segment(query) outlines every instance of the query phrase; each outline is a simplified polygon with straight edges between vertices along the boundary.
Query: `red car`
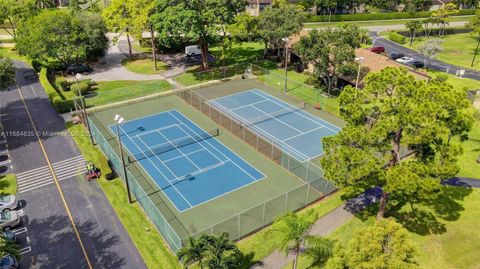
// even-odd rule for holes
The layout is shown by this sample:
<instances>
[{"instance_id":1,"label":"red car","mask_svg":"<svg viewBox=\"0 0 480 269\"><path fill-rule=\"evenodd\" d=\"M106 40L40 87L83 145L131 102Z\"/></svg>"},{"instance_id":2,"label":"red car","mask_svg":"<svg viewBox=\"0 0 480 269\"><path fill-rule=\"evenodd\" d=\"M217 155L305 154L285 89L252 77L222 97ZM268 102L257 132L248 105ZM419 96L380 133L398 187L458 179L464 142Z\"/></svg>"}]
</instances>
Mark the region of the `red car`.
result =
<instances>
[{"instance_id":1,"label":"red car","mask_svg":"<svg viewBox=\"0 0 480 269\"><path fill-rule=\"evenodd\" d=\"M382 53L385 53L385 48L383 47L374 47L370 48L370 51L376 53L380 53L378 54Z\"/></svg>"}]
</instances>

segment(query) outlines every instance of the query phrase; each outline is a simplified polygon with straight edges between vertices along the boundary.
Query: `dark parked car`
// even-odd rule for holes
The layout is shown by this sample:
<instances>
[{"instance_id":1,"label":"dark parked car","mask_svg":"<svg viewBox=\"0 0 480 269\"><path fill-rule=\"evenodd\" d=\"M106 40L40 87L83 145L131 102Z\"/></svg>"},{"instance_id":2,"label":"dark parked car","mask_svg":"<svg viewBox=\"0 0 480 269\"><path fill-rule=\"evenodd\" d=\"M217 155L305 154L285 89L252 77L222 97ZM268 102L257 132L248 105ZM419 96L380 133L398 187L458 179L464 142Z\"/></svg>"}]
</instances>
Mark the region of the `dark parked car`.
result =
<instances>
[{"instance_id":1,"label":"dark parked car","mask_svg":"<svg viewBox=\"0 0 480 269\"><path fill-rule=\"evenodd\" d=\"M424 66L424 62L419 60L413 60L415 61L408 62L407 65L410 65L416 68L423 68Z\"/></svg>"},{"instance_id":2,"label":"dark parked car","mask_svg":"<svg viewBox=\"0 0 480 269\"><path fill-rule=\"evenodd\" d=\"M400 53L392 53L389 55L390 59L396 60L405 56L404 54Z\"/></svg>"},{"instance_id":3,"label":"dark parked car","mask_svg":"<svg viewBox=\"0 0 480 269\"><path fill-rule=\"evenodd\" d=\"M68 66L66 70L68 74L86 73L90 73L92 70L93 69L89 66L81 64L75 63L77 64L72 64Z\"/></svg>"},{"instance_id":4,"label":"dark parked car","mask_svg":"<svg viewBox=\"0 0 480 269\"><path fill-rule=\"evenodd\" d=\"M369 49L371 50L369 51L376 53L385 53L385 48L383 47L373 47Z\"/></svg>"}]
</instances>

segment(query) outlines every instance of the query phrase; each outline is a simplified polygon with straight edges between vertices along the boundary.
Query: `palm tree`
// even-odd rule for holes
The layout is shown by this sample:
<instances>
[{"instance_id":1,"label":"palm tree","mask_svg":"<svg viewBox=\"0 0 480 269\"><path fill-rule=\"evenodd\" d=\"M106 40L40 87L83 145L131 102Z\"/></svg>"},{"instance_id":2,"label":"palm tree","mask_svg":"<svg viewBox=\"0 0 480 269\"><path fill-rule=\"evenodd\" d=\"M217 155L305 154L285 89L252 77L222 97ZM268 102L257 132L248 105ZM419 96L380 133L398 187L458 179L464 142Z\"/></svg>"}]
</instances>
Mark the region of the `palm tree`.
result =
<instances>
[{"instance_id":1,"label":"palm tree","mask_svg":"<svg viewBox=\"0 0 480 269\"><path fill-rule=\"evenodd\" d=\"M213 236L209 236L207 240L207 244L205 250L205 259L204 263L207 264L210 269L229 269L238 268L240 262L239 258L241 253L238 248L229 238L228 233L223 233L217 237Z\"/></svg>"},{"instance_id":2,"label":"palm tree","mask_svg":"<svg viewBox=\"0 0 480 269\"><path fill-rule=\"evenodd\" d=\"M203 268L203 261L206 244L206 239L204 235L197 239L192 237L188 237L188 245L184 247L177 252L177 256L180 262L184 264L185 268L197 262L198 262L201 268Z\"/></svg>"},{"instance_id":3,"label":"palm tree","mask_svg":"<svg viewBox=\"0 0 480 269\"><path fill-rule=\"evenodd\" d=\"M333 254L334 241L323 237L312 236L308 236L305 243L306 247L305 248L305 254L311 258L312 260L310 267L321 268L324 266L327 261Z\"/></svg>"},{"instance_id":4,"label":"palm tree","mask_svg":"<svg viewBox=\"0 0 480 269\"><path fill-rule=\"evenodd\" d=\"M288 213L275 221L275 226L274 231L278 234L281 241L281 249L287 254L290 252L294 252L295 256L292 269L296 269L297 267L298 257L303 243L308 236L311 228L318 216L316 212L311 209L304 214L300 214Z\"/></svg>"}]
</instances>

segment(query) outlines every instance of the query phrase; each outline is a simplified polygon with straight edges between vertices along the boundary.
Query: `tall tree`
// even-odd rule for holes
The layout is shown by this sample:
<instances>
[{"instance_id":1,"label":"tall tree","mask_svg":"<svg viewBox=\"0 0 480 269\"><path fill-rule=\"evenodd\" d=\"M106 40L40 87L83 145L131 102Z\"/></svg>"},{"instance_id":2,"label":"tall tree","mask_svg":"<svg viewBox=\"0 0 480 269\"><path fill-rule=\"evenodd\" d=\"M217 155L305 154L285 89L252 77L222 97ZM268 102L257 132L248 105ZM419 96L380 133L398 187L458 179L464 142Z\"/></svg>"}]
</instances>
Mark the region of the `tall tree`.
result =
<instances>
[{"instance_id":1,"label":"tall tree","mask_svg":"<svg viewBox=\"0 0 480 269\"><path fill-rule=\"evenodd\" d=\"M32 59L40 61L47 61L51 59L56 59L64 63L70 63L74 59L81 57L92 58L98 57L108 46L108 40L106 36L107 29L102 19L98 14L86 12L71 13L70 11L63 9L59 10L53 10L43 11L37 15L20 24L18 28L16 41L17 50L22 54L27 55Z\"/></svg>"},{"instance_id":2,"label":"tall tree","mask_svg":"<svg viewBox=\"0 0 480 269\"><path fill-rule=\"evenodd\" d=\"M207 243L206 246L204 255L206 256L204 262L210 269L232 269L239 268L240 264L239 257L241 256L238 248L235 243L228 239L228 233L223 233L218 236L209 236L205 239Z\"/></svg>"},{"instance_id":3,"label":"tall tree","mask_svg":"<svg viewBox=\"0 0 480 269\"><path fill-rule=\"evenodd\" d=\"M4 89L15 82L15 69L12 61L8 58L0 58L0 90Z\"/></svg>"},{"instance_id":4,"label":"tall tree","mask_svg":"<svg viewBox=\"0 0 480 269\"><path fill-rule=\"evenodd\" d=\"M137 2L134 0L112 0L108 6L103 10L102 15L105 21L107 26L111 32L117 33L121 35L124 34L126 35L129 51L129 57L132 58L131 37L133 31L132 28L133 22L136 18L132 8L136 6Z\"/></svg>"},{"instance_id":5,"label":"tall tree","mask_svg":"<svg viewBox=\"0 0 480 269\"><path fill-rule=\"evenodd\" d=\"M0 0L0 24L3 29L14 38L16 37L16 30L17 26L20 22L25 20L35 15L38 11L34 0Z\"/></svg>"},{"instance_id":6,"label":"tall tree","mask_svg":"<svg viewBox=\"0 0 480 269\"><path fill-rule=\"evenodd\" d=\"M283 4L275 7L268 8L261 13L259 17L259 33L263 40L265 45L264 56L266 56L269 46L275 50L276 50L280 58L283 55L279 49L284 45L282 38L288 38L300 32L303 26L303 22L305 18L305 14L302 6L291 4Z\"/></svg>"},{"instance_id":7,"label":"tall tree","mask_svg":"<svg viewBox=\"0 0 480 269\"><path fill-rule=\"evenodd\" d=\"M424 201L435 199L440 192L440 180L454 176L458 172L457 157L462 151L461 145L450 138L468 132L473 123L472 117L465 110L469 105L465 92L457 90L447 83L420 81L408 74L405 68L387 68L378 73L371 73L365 78L366 86L361 91L349 86L344 89L339 98L341 116L348 124L338 135L324 139L325 154L321 161L326 177L345 189L349 193L358 194L375 186L381 186L382 190L377 218L382 219L385 213L389 195L401 202L413 204ZM410 150L409 158L402 158L402 149Z\"/></svg>"},{"instance_id":8,"label":"tall tree","mask_svg":"<svg viewBox=\"0 0 480 269\"><path fill-rule=\"evenodd\" d=\"M441 27L441 32L440 30L439 35L444 35L446 26L449 25L452 16L458 13L458 9L456 5L453 3L449 3L444 5L440 8L432 13L432 17L439 23Z\"/></svg>"},{"instance_id":9,"label":"tall tree","mask_svg":"<svg viewBox=\"0 0 480 269\"><path fill-rule=\"evenodd\" d=\"M202 66L205 70L209 67L208 58L208 50L209 44L214 38L218 37L218 25L223 26L225 22L231 22L236 14L246 6L246 2L242 0L226 1L228 0L179 0L175 1L163 0L157 0L156 5L157 5L156 12L152 17L156 29L159 35L158 37L161 42L170 43L172 39L177 40L185 40L191 42L196 42L200 45L202 52Z\"/></svg>"},{"instance_id":10,"label":"tall tree","mask_svg":"<svg viewBox=\"0 0 480 269\"><path fill-rule=\"evenodd\" d=\"M177 252L177 256L180 262L184 264L185 268L187 268L194 263L198 263L202 269L203 269L204 265L204 261L203 263L206 247L207 241L205 236L202 236L198 239L191 237L188 238L188 244L181 249Z\"/></svg>"},{"instance_id":11,"label":"tall tree","mask_svg":"<svg viewBox=\"0 0 480 269\"><path fill-rule=\"evenodd\" d=\"M328 260L326 268L333 269L375 268L381 269L398 268L403 268L408 269L419 268L416 259L418 253L418 249L408 237L407 231L399 224L391 220L382 220L369 227L359 230L349 242L346 248L337 247L332 258Z\"/></svg>"},{"instance_id":12,"label":"tall tree","mask_svg":"<svg viewBox=\"0 0 480 269\"><path fill-rule=\"evenodd\" d=\"M423 46L419 47L419 52L425 57L426 61L425 60L425 65L427 69L427 71L432 63L443 50L442 43L443 41L440 39L429 39Z\"/></svg>"},{"instance_id":13,"label":"tall tree","mask_svg":"<svg viewBox=\"0 0 480 269\"><path fill-rule=\"evenodd\" d=\"M249 42L254 38L258 36L259 29L258 28L258 22L257 17L249 15L246 11L237 15L233 24L228 25L227 30L233 38L238 41L242 40L246 40Z\"/></svg>"},{"instance_id":14,"label":"tall tree","mask_svg":"<svg viewBox=\"0 0 480 269\"><path fill-rule=\"evenodd\" d=\"M303 243L309 236L309 232L312 226L317 219L319 215L314 211L309 209L306 213L301 215L293 213L288 213L282 217L276 220L275 225L274 231L277 233L281 243L280 248L287 254L292 251L295 255L295 258L293 264L293 269L297 268L298 257Z\"/></svg>"},{"instance_id":15,"label":"tall tree","mask_svg":"<svg viewBox=\"0 0 480 269\"><path fill-rule=\"evenodd\" d=\"M477 44L472 61L471 66L472 67L474 66L475 62L480 46L480 11L477 11L476 14L471 20L467 26L468 27L473 29L472 34L477 41Z\"/></svg>"},{"instance_id":16,"label":"tall tree","mask_svg":"<svg viewBox=\"0 0 480 269\"><path fill-rule=\"evenodd\" d=\"M155 33L154 27L154 23L151 16L155 13L155 8L156 6L154 1L146 0L139 0L135 1L128 2L128 8L133 18L131 22L131 31L134 36L138 40L142 39L143 33L146 31L150 32L150 40L152 53L153 69L157 71L157 51Z\"/></svg>"},{"instance_id":17,"label":"tall tree","mask_svg":"<svg viewBox=\"0 0 480 269\"><path fill-rule=\"evenodd\" d=\"M354 48L360 45L360 35L353 33L352 29L339 27L335 29L315 30L310 31L309 35L301 38L300 42L295 45L295 50L301 55L304 62L313 64L314 68L314 72L316 76L322 79L327 88L329 93L337 84L338 77L341 72L341 67L354 63L355 55Z\"/></svg>"},{"instance_id":18,"label":"tall tree","mask_svg":"<svg viewBox=\"0 0 480 269\"><path fill-rule=\"evenodd\" d=\"M305 253L312 261L310 268L322 268L328 260L333 254L334 241L330 239L316 236L310 236L306 238L305 247Z\"/></svg>"},{"instance_id":19,"label":"tall tree","mask_svg":"<svg viewBox=\"0 0 480 269\"><path fill-rule=\"evenodd\" d=\"M408 21L405 25L406 28L408 29L410 38L410 46L412 46L412 45L417 33L422 29L423 25L422 26L422 21L418 20L411 20L413 21Z\"/></svg>"},{"instance_id":20,"label":"tall tree","mask_svg":"<svg viewBox=\"0 0 480 269\"><path fill-rule=\"evenodd\" d=\"M336 0L314 0L315 5L325 14L325 11L329 12L328 13L328 20L330 23L332 12L334 11L338 4L338 1Z\"/></svg>"}]
</instances>

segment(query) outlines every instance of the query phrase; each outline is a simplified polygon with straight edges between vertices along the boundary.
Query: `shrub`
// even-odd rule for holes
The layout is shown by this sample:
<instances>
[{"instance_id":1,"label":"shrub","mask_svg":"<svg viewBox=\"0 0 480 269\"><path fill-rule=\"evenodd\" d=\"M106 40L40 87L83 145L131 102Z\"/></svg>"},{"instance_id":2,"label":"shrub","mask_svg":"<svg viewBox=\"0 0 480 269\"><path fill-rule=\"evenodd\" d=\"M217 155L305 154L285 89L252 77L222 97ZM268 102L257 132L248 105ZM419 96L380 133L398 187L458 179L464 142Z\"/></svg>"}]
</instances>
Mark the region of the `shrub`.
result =
<instances>
[{"instance_id":1,"label":"shrub","mask_svg":"<svg viewBox=\"0 0 480 269\"><path fill-rule=\"evenodd\" d=\"M70 91L71 82L67 81L65 78L61 77L60 77L56 79L56 82L58 86L61 90L65 92L66 91Z\"/></svg>"},{"instance_id":2,"label":"shrub","mask_svg":"<svg viewBox=\"0 0 480 269\"><path fill-rule=\"evenodd\" d=\"M330 20L331 22L352 21L357 21L380 20L385 20L402 19L425 18L430 16L434 12L430 11L424 11L422 12L411 13L407 12L401 12L379 13L366 13L350 14L332 15ZM329 22L329 16L317 15L319 16L310 16L308 20L311 22ZM475 15L476 10L472 9L459 10L458 15Z\"/></svg>"},{"instance_id":3,"label":"shrub","mask_svg":"<svg viewBox=\"0 0 480 269\"><path fill-rule=\"evenodd\" d=\"M406 42L406 37L398 34L395 32L390 32L389 35L389 39L394 42L401 44L405 44Z\"/></svg>"},{"instance_id":4,"label":"shrub","mask_svg":"<svg viewBox=\"0 0 480 269\"><path fill-rule=\"evenodd\" d=\"M444 74L438 74L435 78L434 80L439 82L443 82L442 83L447 81L448 79L448 75Z\"/></svg>"},{"instance_id":5,"label":"shrub","mask_svg":"<svg viewBox=\"0 0 480 269\"><path fill-rule=\"evenodd\" d=\"M82 95L86 95L91 89L91 85L88 83L84 81L80 81L77 85L77 83L72 84L70 87L70 89L78 96L79 94L79 90Z\"/></svg>"},{"instance_id":6,"label":"shrub","mask_svg":"<svg viewBox=\"0 0 480 269\"><path fill-rule=\"evenodd\" d=\"M74 105L72 100L64 100L57 91L52 85L48 79L48 75L47 77L48 72L47 68L41 68L39 79L41 84L45 90L46 93L53 106L54 106L58 113L62 113L69 112L74 109Z\"/></svg>"},{"instance_id":7,"label":"shrub","mask_svg":"<svg viewBox=\"0 0 480 269\"><path fill-rule=\"evenodd\" d=\"M15 68L13 62L8 58L2 59L4 58L0 58L0 89L6 88L7 87L15 82Z\"/></svg>"}]
</instances>

